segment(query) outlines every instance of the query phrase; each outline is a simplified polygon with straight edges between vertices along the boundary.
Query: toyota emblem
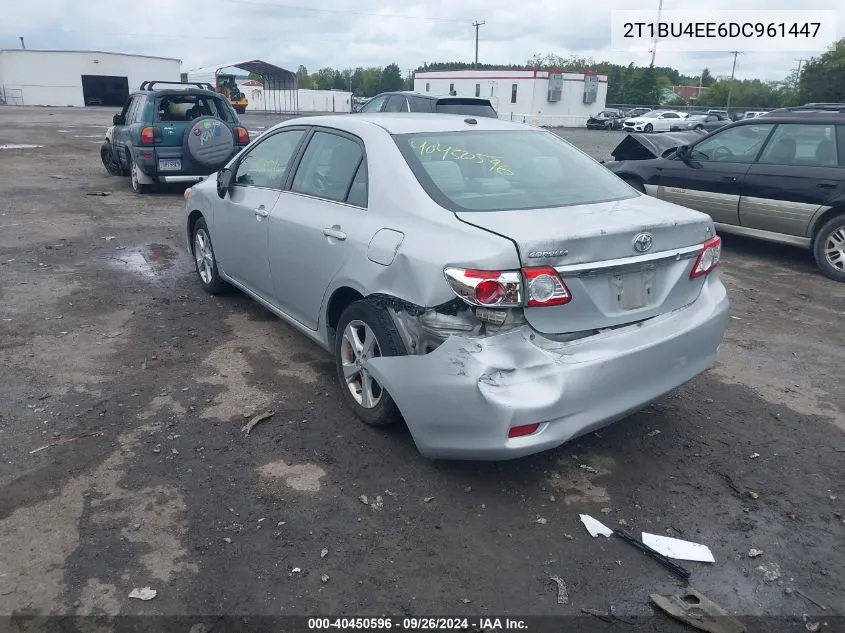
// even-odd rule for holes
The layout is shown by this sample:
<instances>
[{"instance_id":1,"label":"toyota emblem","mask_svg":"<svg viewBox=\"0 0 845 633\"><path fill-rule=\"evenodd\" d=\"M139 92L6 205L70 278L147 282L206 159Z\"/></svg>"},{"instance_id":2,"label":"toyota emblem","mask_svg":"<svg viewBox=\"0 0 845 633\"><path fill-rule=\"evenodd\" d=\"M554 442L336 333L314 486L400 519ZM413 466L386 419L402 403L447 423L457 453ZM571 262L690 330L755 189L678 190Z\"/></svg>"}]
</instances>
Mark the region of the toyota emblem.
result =
<instances>
[{"instance_id":1,"label":"toyota emblem","mask_svg":"<svg viewBox=\"0 0 845 633\"><path fill-rule=\"evenodd\" d=\"M644 232L636 235L633 240L633 246L634 250L640 253L644 253L651 249L653 242L653 237L649 232Z\"/></svg>"}]
</instances>

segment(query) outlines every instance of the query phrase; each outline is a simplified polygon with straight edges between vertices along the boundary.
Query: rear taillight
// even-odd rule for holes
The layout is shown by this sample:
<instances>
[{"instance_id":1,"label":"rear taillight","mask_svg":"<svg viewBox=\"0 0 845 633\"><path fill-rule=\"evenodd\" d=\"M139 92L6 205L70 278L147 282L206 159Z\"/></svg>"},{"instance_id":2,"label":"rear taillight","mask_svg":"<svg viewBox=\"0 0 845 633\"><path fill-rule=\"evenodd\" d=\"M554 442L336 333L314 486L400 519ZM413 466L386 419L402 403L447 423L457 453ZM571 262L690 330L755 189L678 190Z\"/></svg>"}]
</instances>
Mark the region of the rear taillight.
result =
<instances>
[{"instance_id":1,"label":"rear taillight","mask_svg":"<svg viewBox=\"0 0 845 633\"><path fill-rule=\"evenodd\" d=\"M514 271L485 271L472 269L446 268L444 272L447 280L455 293L467 302L473 305L503 307L518 307L522 306L521 279L519 273Z\"/></svg>"},{"instance_id":2,"label":"rear taillight","mask_svg":"<svg viewBox=\"0 0 845 633\"><path fill-rule=\"evenodd\" d=\"M706 275L716 268L719 262L721 253L721 237L715 236L704 244L703 248L696 261L690 274L690 278L693 279Z\"/></svg>"},{"instance_id":3,"label":"rear taillight","mask_svg":"<svg viewBox=\"0 0 845 633\"><path fill-rule=\"evenodd\" d=\"M141 145L152 145L157 142L161 141L161 134L160 129L152 127L146 127L141 130Z\"/></svg>"},{"instance_id":4,"label":"rear taillight","mask_svg":"<svg viewBox=\"0 0 845 633\"><path fill-rule=\"evenodd\" d=\"M237 127L236 129L238 140L238 145L246 145L250 142L249 133L245 128L241 127Z\"/></svg>"},{"instance_id":5,"label":"rear taillight","mask_svg":"<svg viewBox=\"0 0 845 633\"><path fill-rule=\"evenodd\" d=\"M527 268L523 269L528 289L527 296L527 307L541 307L562 305L571 301L572 297L568 289L556 271L550 267L543 267L539 268Z\"/></svg>"},{"instance_id":6,"label":"rear taillight","mask_svg":"<svg viewBox=\"0 0 845 633\"><path fill-rule=\"evenodd\" d=\"M542 307L562 305L571 301L572 297L568 289L556 271L552 267L526 268L521 271L488 271L450 267L445 269L445 275L454 292L468 303L479 306L508 308L515 307Z\"/></svg>"}]
</instances>

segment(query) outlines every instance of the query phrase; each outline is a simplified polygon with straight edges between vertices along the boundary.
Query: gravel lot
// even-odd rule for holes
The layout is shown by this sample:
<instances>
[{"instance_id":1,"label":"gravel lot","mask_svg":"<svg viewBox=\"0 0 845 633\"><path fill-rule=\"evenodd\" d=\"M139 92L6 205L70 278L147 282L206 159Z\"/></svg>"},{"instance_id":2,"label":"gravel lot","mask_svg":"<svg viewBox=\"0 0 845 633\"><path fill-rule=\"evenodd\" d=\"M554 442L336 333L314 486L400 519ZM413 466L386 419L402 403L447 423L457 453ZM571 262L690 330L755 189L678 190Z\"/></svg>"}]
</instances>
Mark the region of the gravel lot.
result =
<instances>
[{"instance_id":1,"label":"gravel lot","mask_svg":"<svg viewBox=\"0 0 845 633\"><path fill-rule=\"evenodd\" d=\"M101 614L271 615L276 614L579 614L582 608L606 610L611 603L619 615L652 616L648 594L682 591L676 577L617 538L592 539L578 521L582 512L637 534L642 530L706 543L714 552L716 564L688 563L694 586L734 615L779 617L796 630L824 621L845 610L845 392L842 388L845 333L834 325L845 315L845 288L819 275L808 251L726 236L722 275L732 297L732 317L717 367L637 415L557 450L509 463L430 462L418 455L404 427L376 430L358 423L342 406L330 357L241 294L215 299L200 291L183 238L181 188L137 197L126 179L109 177L99 161L99 140L113 112L107 109L4 108L0 110L0 144L33 143L43 147L0 151L0 506L0 614ZM622 133L559 129L558 133L598 159L607 158ZM268 409L276 414L246 437L241 431L245 418ZM659 614L643 630L689 630ZM127 599L132 588L149 586L159 593L151 603ZM571 604L558 604L551 574L565 579ZM279 118L246 115L249 129L259 131ZM384 501L381 511L360 502L360 495ZM828 606L824 612L800 593ZM752 631L764 621L747 618Z\"/></svg>"}]
</instances>

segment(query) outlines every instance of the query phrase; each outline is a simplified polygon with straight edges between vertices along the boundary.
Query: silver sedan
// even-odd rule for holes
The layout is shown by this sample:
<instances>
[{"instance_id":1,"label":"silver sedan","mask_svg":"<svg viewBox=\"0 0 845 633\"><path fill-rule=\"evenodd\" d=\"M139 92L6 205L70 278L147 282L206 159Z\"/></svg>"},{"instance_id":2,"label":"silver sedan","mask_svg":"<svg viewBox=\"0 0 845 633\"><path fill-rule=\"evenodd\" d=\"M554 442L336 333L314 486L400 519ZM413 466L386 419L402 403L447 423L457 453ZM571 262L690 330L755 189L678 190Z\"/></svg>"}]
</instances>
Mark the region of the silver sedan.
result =
<instances>
[{"instance_id":1,"label":"silver sedan","mask_svg":"<svg viewBox=\"0 0 845 633\"><path fill-rule=\"evenodd\" d=\"M721 244L709 216L642 195L583 153L548 131L492 119L436 114L393 114L299 118L279 124L248 146L221 171L186 192L186 233L203 289L215 295L236 286L334 355L341 394L350 408L366 424L384 425L402 417L422 454L432 458L509 459L549 449L629 415L712 366L726 326L729 302L717 272Z\"/></svg>"}]
</instances>

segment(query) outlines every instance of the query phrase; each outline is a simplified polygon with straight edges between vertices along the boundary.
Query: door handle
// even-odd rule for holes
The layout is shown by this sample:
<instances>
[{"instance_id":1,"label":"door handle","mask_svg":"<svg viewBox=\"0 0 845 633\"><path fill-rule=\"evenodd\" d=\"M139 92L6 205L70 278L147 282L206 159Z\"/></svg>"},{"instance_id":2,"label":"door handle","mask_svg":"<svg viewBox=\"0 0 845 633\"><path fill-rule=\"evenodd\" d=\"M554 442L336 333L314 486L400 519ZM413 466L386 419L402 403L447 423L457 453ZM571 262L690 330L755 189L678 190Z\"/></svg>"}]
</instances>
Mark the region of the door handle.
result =
<instances>
[{"instance_id":1,"label":"door handle","mask_svg":"<svg viewBox=\"0 0 845 633\"><path fill-rule=\"evenodd\" d=\"M723 181L730 182L736 182L737 180L737 178L733 176L723 176L722 179Z\"/></svg>"},{"instance_id":2,"label":"door handle","mask_svg":"<svg viewBox=\"0 0 845 633\"><path fill-rule=\"evenodd\" d=\"M827 181L816 184L818 188L823 188L832 189L836 187L838 183Z\"/></svg>"},{"instance_id":3,"label":"door handle","mask_svg":"<svg viewBox=\"0 0 845 633\"><path fill-rule=\"evenodd\" d=\"M339 225L334 225L330 228L324 228L322 231L325 236L333 238L339 241L344 241L348 236L341 230Z\"/></svg>"},{"instance_id":4,"label":"door handle","mask_svg":"<svg viewBox=\"0 0 845 633\"><path fill-rule=\"evenodd\" d=\"M268 217L270 213L263 204L258 207L259 208L254 209L254 213L257 218L264 218Z\"/></svg>"}]
</instances>

